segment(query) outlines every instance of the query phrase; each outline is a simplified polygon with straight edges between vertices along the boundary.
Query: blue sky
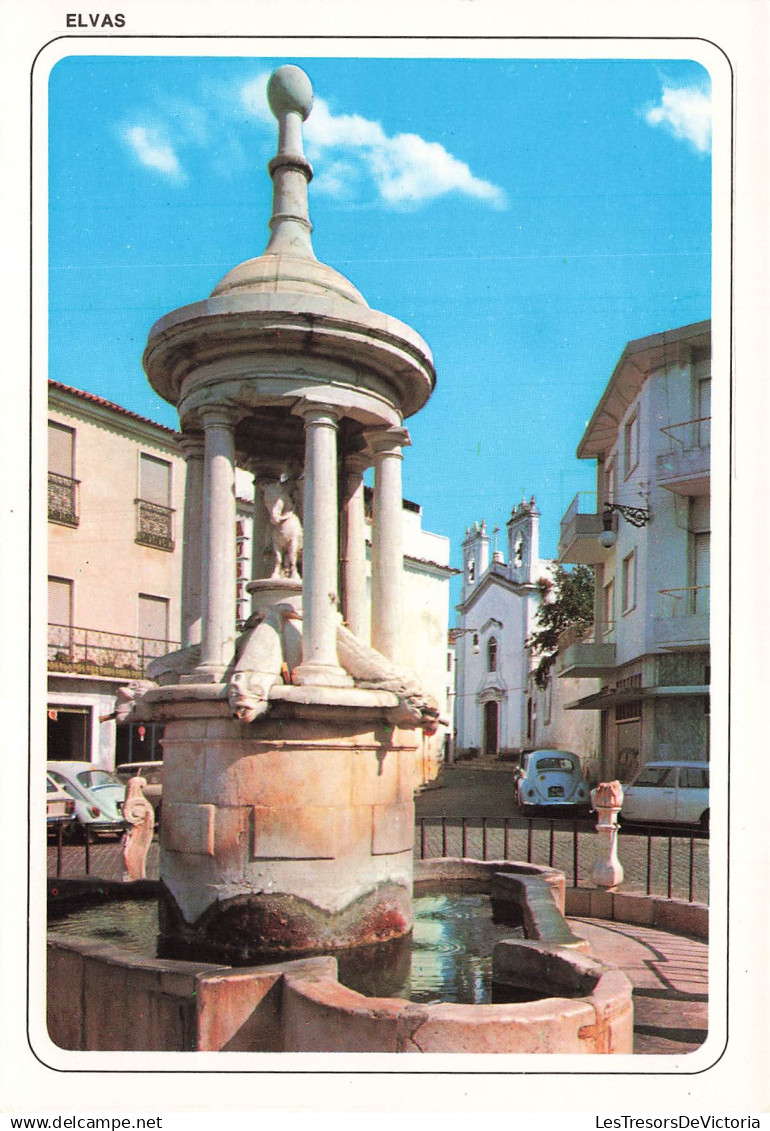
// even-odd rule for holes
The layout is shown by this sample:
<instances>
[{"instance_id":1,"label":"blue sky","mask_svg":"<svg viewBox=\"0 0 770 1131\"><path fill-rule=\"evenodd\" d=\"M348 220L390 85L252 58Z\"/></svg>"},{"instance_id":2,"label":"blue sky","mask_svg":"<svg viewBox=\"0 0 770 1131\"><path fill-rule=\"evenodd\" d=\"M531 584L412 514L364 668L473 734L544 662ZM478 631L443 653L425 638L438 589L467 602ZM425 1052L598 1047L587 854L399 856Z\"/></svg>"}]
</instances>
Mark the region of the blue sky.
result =
<instances>
[{"instance_id":1,"label":"blue sky","mask_svg":"<svg viewBox=\"0 0 770 1131\"><path fill-rule=\"evenodd\" d=\"M313 81L317 102L305 128L306 148L316 174L309 191L315 253L351 279L371 305L411 324L434 352L439 383L428 406L408 422L413 444L404 461L404 494L422 504L425 528L451 537L454 565L466 525L483 517L503 530L513 504L534 493L541 511L541 554L556 555L559 521L576 491L594 489L594 465L573 455L587 421L627 340L709 317L711 220L710 88L707 72L695 62L663 60L463 60L107 57L67 57L53 68L49 81L50 377L108 398L165 424L177 426L176 412L151 391L140 364L148 329L164 312L205 297L228 269L265 248L272 186L264 166L275 151L275 123L263 103L266 77L282 61L302 65Z\"/></svg>"}]
</instances>

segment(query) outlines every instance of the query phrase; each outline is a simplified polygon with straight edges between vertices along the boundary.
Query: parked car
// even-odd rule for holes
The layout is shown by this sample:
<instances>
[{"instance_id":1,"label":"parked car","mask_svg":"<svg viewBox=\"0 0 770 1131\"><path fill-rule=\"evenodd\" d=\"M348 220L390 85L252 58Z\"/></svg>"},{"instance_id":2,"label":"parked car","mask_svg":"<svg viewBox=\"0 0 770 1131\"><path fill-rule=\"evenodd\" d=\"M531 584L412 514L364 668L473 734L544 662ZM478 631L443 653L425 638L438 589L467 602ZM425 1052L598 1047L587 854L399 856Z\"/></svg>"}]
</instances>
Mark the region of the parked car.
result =
<instances>
[{"instance_id":1,"label":"parked car","mask_svg":"<svg viewBox=\"0 0 770 1131\"><path fill-rule=\"evenodd\" d=\"M539 809L562 808L589 810L590 806L590 788L583 775L580 758L577 754L567 751L545 749L523 753L521 763L514 773L515 795L517 804L531 813Z\"/></svg>"},{"instance_id":2,"label":"parked car","mask_svg":"<svg viewBox=\"0 0 770 1131\"><path fill-rule=\"evenodd\" d=\"M77 825L69 831L83 830L86 825L91 833L121 835L125 828L121 807L125 798L125 785L112 773L82 761L56 761L47 763L47 774L74 800Z\"/></svg>"},{"instance_id":3,"label":"parked car","mask_svg":"<svg viewBox=\"0 0 770 1131\"><path fill-rule=\"evenodd\" d=\"M47 831L49 835L56 834L61 825L62 830L75 819L75 803L73 799L48 773L46 779L46 807Z\"/></svg>"},{"instance_id":4,"label":"parked car","mask_svg":"<svg viewBox=\"0 0 770 1131\"><path fill-rule=\"evenodd\" d=\"M624 796L620 817L622 823L639 822L670 823L698 825L708 831L710 818L709 799L709 764L705 762L683 761L656 761L645 764L630 784L624 788Z\"/></svg>"},{"instance_id":5,"label":"parked car","mask_svg":"<svg viewBox=\"0 0 770 1131\"><path fill-rule=\"evenodd\" d=\"M160 824L162 795L163 761L158 761L124 763L117 766L115 770L116 776L126 785L133 776L142 776L148 783L142 792L153 807L156 827Z\"/></svg>"}]
</instances>

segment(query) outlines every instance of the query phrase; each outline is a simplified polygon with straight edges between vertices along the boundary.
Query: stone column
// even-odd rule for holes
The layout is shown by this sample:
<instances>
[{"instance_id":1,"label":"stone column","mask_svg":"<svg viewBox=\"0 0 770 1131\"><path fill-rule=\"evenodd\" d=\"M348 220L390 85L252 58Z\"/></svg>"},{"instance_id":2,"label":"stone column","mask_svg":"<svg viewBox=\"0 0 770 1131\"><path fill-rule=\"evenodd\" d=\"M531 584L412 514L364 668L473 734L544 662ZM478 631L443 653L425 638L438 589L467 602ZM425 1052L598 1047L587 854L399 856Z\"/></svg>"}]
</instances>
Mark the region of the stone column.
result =
<instances>
[{"instance_id":1,"label":"stone column","mask_svg":"<svg viewBox=\"0 0 770 1131\"><path fill-rule=\"evenodd\" d=\"M204 444L202 434L184 433L178 443L186 463L185 494L183 525L182 593L181 622L181 641L183 647L199 644L201 640L201 574L202 568L201 555L202 537L201 526L203 498Z\"/></svg>"},{"instance_id":2,"label":"stone column","mask_svg":"<svg viewBox=\"0 0 770 1131\"><path fill-rule=\"evenodd\" d=\"M233 655L235 638L236 606L236 518L234 429L236 419L235 410L224 406L205 406L199 411L204 423L204 486L202 532L202 645L198 675L208 674L212 681L217 682Z\"/></svg>"},{"instance_id":3,"label":"stone column","mask_svg":"<svg viewBox=\"0 0 770 1131\"><path fill-rule=\"evenodd\" d=\"M350 686L352 681L339 665L337 657L336 634L338 619L338 526L337 441L339 410L327 405L305 404L294 410L305 419L305 480L303 526L303 619L302 662L292 675L295 683L325 686Z\"/></svg>"},{"instance_id":4,"label":"stone column","mask_svg":"<svg viewBox=\"0 0 770 1131\"><path fill-rule=\"evenodd\" d=\"M345 457L344 471L342 529L342 608L344 620L350 629L359 639L369 642L369 626L367 612L366 571L366 531L363 474L371 461L362 453L351 453Z\"/></svg>"},{"instance_id":5,"label":"stone column","mask_svg":"<svg viewBox=\"0 0 770 1131\"><path fill-rule=\"evenodd\" d=\"M366 438L374 455L375 476L372 539L371 624L371 645L392 661L398 661L400 650L402 605L403 545L402 510L402 447L411 444L407 429L394 427L386 430L366 433Z\"/></svg>"}]
</instances>

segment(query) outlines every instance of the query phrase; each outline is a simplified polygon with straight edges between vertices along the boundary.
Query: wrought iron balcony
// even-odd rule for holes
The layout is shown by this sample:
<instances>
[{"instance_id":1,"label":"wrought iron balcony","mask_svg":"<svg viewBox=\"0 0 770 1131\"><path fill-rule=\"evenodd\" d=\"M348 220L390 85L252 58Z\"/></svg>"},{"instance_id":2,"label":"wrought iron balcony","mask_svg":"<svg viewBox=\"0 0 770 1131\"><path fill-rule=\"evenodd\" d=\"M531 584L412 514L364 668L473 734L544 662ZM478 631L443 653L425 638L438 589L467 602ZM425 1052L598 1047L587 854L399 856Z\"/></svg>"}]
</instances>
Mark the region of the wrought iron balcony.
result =
<instances>
[{"instance_id":1,"label":"wrought iron balcony","mask_svg":"<svg viewBox=\"0 0 770 1131\"><path fill-rule=\"evenodd\" d=\"M48 519L52 522L75 527L79 524L78 503L78 495L79 481L73 478L49 472L48 477Z\"/></svg>"},{"instance_id":2,"label":"wrought iron balcony","mask_svg":"<svg viewBox=\"0 0 770 1131\"><path fill-rule=\"evenodd\" d=\"M139 544L166 551L174 551L173 528L173 509L141 499L136 499L135 503L137 507L137 530L135 542Z\"/></svg>"},{"instance_id":3,"label":"wrought iron balcony","mask_svg":"<svg viewBox=\"0 0 770 1131\"><path fill-rule=\"evenodd\" d=\"M179 642L152 639L72 626L48 623L48 671L93 675L123 679L143 677L150 661L178 648Z\"/></svg>"}]
</instances>

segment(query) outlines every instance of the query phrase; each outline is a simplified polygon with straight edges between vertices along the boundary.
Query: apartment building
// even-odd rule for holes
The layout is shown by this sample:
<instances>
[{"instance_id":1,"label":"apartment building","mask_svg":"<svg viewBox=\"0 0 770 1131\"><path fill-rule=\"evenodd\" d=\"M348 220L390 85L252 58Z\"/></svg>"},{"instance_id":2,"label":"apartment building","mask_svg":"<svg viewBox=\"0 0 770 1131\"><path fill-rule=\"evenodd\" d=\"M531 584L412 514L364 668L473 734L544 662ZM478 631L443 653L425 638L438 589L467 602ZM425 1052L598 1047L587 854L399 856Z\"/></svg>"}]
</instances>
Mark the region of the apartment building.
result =
<instances>
[{"instance_id":1,"label":"apartment building","mask_svg":"<svg viewBox=\"0 0 770 1131\"><path fill-rule=\"evenodd\" d=\"M568 704L571 709L600 713L600 776L627 780L639 766L655 758L708 759L709 746L710 638L709 634L710 568L711 327L708 320L628 342L577 448L578 458L597 460L596 494L578 494L562 519L558 559L564 563L588 563L595 568L594 631L564 646L560 661L560 676L572 680L599 679L599 689Z\"/></svg>"},{"instance_id":2,"label":"apartment building","mask_svg":"<svg viewBox=\"0 0 770 1131\"><path fill-rule=\"evenodd\" d=\"M48 559L48 758L85 760L108 769L124 761L141 761L162 758L161 726L116 726L114 716L116 690L131 679L142 678L151 659L179 647L181 634L182 552L186 462L177 444L180 434L92 394L50 380L49 384ZM446 644L449 612L449 539L422 529L422 509L417 503L402 501L404 557L403 618L403 659L437 700L444 717L447 710ZM240 628L251 613L247 583L252 576L254 476L239 467L236 478L237 516L236 609ZM438 758L443 734L426 747L430 759ZM367 516L371 518L371 493L366 492Z\"/></svg>"},{"instance_id":3,"label":"apartment building","mask_svg":"<svg viewBox=\"0 0 770 1131\"><path fill-rule=\"evenodd\" d=\"M152 728L116 728L113 717L116 689L131 679L143 677L147 662L179 645L182 521L185 467L172 430L89 393L50 380L48 428L48 757L86 760L108 769L119 761L156 758L160 735Z\"/></svg>"}]
</instances>

